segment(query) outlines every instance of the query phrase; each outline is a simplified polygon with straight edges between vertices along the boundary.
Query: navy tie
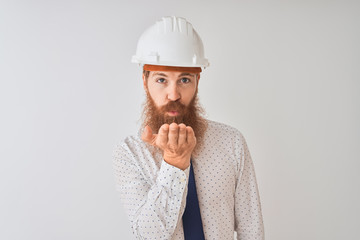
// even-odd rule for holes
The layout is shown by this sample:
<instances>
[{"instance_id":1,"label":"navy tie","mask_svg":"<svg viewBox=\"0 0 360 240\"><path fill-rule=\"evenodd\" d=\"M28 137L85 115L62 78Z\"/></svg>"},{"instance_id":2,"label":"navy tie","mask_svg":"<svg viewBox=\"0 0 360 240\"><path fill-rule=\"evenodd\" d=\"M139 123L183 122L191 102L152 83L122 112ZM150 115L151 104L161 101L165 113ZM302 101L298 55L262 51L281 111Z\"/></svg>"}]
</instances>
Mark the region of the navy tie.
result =
<instances>
[{"instance_id":1,"label":"navy tie","mask_svg":"<svg viewBox=\"0 0 360 240\"><path fill-rule=\"evenodd\" d=\"M189 177L187 198L185 210L182 218L183 222L184 236L186 240L205 240L202 223L197 195L193 167L191 163Z\"/></svg>"}]
</instances>

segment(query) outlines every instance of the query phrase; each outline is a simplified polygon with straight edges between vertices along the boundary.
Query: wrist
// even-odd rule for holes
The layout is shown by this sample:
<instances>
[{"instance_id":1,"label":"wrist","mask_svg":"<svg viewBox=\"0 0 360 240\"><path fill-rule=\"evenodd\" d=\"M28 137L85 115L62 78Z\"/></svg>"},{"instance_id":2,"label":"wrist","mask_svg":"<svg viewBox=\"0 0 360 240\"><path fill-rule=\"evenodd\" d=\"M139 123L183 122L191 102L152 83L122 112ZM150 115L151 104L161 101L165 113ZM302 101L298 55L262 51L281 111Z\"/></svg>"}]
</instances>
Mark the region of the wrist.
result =
<instances>
[{"instance_id":1,"label":"wrist","mask_svg":"<svg viewBox=\"0 0 360 240\"><path fill-rule=\"evenodd\" d=\"M184 170L188 168L190 164L190 157L170 157L164 156L164 161L171 165L172 165L182 170Z\"/></svg>"}]
</instances>

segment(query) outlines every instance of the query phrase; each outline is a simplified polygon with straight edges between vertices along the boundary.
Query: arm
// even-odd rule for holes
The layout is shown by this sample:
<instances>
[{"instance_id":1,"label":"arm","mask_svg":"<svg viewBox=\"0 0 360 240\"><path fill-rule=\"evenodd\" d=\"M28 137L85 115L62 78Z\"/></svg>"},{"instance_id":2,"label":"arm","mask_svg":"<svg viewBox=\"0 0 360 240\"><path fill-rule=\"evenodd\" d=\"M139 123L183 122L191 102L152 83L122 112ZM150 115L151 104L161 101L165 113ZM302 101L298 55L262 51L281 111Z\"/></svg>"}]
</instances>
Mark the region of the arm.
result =
<instances>
[{"instance_id":1,"label":"arm","mask_svg":"<svg viewBox=\"0 0 360 240\"><path fill-rule=\"evenodd\" d=\"M235 193L235 230L237 233L237 240L264 240L264 229L262 216L260 199L259 194L256 178L254 167L249 150L244 137L240 134L238 145L240 148L239 152L240 164L239 174L238 176Z\"/></svg>"},{"instance_id":2,"label":"arm","mask_svg":"<svg viewBox=\"0 0 360 240\"><path fill-rule=\"evenodd\" d=\"M187 181L189 173L189 168L185 169L184 171L169 164L163 160L155 182L151 183L144 178L142 174L142 170L136 165L131 152L131 148L125 143L116 149L114 156L114 166L117 189L119 191L121 200L126 211L134 234L137 239L170 239L173 234L184 211L187 191Z\"/></svg>"}]
</instances>

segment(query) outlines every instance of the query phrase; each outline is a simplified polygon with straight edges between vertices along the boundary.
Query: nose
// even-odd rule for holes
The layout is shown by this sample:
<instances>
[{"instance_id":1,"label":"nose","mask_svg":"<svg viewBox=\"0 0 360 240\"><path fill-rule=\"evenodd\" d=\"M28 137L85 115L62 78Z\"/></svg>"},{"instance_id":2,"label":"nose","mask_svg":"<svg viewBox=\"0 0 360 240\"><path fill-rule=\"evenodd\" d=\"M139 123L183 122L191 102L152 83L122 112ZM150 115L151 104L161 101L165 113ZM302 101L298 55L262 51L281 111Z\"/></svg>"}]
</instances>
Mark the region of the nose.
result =
<instances>
[{"instance_id":1,"label":"nose","mask_svg":"<svg viewBox=\"0 0 360 240\"><path fill-rule=\"evenodd\" d=\"M167 96L168 100L172 101L176 101L180 99L181 97L177 84L171 84L169 87Z\"/></svg>"}]
</instances>

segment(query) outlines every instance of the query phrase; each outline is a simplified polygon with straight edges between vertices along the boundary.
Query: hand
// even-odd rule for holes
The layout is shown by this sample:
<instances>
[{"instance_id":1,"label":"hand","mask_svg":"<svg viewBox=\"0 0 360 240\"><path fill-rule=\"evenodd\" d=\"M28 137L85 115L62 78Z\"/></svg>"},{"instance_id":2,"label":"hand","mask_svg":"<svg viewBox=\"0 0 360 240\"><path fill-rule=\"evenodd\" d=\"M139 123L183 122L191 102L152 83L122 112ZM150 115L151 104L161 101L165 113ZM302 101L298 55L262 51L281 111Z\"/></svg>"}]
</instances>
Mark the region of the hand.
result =
<instances>
[{"instance_id":1,"label":"hand","mask_svg":"<svg viewBox=\"0 0 360 240\"><path fill-rule=\"evenodd\" d=\"M193 130L191 127L181 123L181 124L172 123L170 124L163 124L160 128L158 134L153 134L152 129L148 126L146 126L142 135L142 140L146 142L163 150L163 157L166 162L174 166L184 170L190 165L190 161L191 155L195 147L196 143L196 138Z\"/></svg>"}]
</instances>

